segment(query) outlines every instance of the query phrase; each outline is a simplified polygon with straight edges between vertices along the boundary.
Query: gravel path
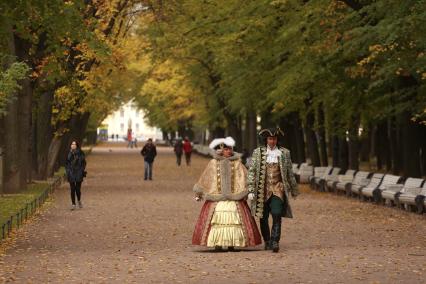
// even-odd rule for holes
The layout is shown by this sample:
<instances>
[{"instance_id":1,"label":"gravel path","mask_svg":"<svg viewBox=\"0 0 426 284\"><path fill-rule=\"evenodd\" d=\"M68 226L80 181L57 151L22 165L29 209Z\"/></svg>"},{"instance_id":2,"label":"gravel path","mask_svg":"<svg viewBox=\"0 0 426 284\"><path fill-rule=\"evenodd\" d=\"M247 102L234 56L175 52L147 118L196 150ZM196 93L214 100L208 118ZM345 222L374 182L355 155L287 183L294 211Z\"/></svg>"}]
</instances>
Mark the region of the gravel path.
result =
<instances>
[{"instance_id":1,"label":"gravel path","mask_svg":"<svg viewBox=\"0 0 426 284\"><path fill-rule=\"evenodd\" d=\"M421 283L426 281L426 217L331 194L312 192L302 185L302 194L296 201L292 201L295 219L284 219L280 254L262 251L262 246L238 252L214 252L191 245L192 230L202 204L193 201L192 187L209 159L194 155L192 166L177 167L171 148L159 148L159 154L154 164L154 181L143 181L143 161L138 149L131 149L107 144L96 148L88 158L88 177L82 186L84 209L70 212L69 190L66 184L56 192L50 205L30 223L17 233L16 240L0 258L0 282L29 283Z\"/></svg>"}]
</instances>

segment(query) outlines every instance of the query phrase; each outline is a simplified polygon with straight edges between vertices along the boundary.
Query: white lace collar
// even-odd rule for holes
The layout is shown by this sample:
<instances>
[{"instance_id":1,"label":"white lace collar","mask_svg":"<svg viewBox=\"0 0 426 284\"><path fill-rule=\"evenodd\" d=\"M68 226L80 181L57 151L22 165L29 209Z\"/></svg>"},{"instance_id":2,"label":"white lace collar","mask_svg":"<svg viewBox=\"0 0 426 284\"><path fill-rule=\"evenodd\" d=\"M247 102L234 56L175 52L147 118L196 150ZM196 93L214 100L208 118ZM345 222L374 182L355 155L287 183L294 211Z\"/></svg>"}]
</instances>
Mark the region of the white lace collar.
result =
<instances>
[{"instance_id":1,"label":"white lace collar","mask_svg":"<svg viewBox=\"0 0 426 284\"><path fill-rule=\"evenodd\" d=\"M279 160L278 160L282 153L278 148L279 147L275 147L272 149L268 146L267 145L266 158L266 162L269 163L278 163Z\"/></svg>"}]
</instances>

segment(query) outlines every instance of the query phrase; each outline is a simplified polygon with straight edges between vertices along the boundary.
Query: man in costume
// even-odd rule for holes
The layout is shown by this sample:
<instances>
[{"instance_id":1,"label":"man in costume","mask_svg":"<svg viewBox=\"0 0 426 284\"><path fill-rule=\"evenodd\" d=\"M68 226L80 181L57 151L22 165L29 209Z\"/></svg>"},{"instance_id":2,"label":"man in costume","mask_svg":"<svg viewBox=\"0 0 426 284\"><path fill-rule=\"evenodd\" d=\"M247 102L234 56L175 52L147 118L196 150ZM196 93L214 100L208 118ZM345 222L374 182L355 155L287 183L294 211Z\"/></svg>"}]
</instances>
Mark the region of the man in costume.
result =
<instances>
[{"instance_id":1,"label":"man in costume","mask_svg":"<svg viewBox=\"0 0 426 284\"><path fill-rule=\"evenodd\" d=\"M264 145L257 148L253 151L251 163L248 175L248 189L249 193L248 198L251 202L251 211L253 216L260 218L260 226L261 232L265 245L265 250L273 250L273 252L278 252L281 232L281 217L293 218L289 200L290 193L294 198L299 194L297 184L292 169L292 164L289 150L277 145L279 138L283 137L283 132L278 128L272 128L270 129L263 129L258 133ZM273 221L271 231L268 222L270 213Z\"/></svg>"},{"instance_id":2,"label":"man in costume","mask_svg":"<svg viewBox=\"0 0 426 284\"><path fill-rule=\"evenodd\" d=\"M221 250L226 247L230 250L234 250L234 247L242 247L255 246L261 243L261 238L255 221L250 212L246 199L248 193L247 188L247 170L233 150L235 141L230 137L213 140L209 147L214 151L212 154L213 158L208 164L201 176L198 182L194 185L195 199L198 201L205 200L194 231L192 241L193 245L200 245L209 247L213 247L217 250Z\"/></svg>"}]
</instances>

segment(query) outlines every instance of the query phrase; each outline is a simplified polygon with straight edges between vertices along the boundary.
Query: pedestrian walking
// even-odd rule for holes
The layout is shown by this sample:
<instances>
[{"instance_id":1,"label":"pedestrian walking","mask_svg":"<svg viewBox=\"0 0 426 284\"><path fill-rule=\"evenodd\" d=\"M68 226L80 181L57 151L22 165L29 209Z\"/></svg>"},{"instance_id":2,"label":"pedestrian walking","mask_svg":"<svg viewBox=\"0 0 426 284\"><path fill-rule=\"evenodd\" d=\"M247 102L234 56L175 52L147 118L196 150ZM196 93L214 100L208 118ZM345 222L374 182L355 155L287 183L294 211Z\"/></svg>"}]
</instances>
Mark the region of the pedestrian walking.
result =
<instances>
[{"instance_id":1,"label":"pedestrian walking","mask_svg":"<svg viewBox=\"0 0 426 284\"><path fill-rule=\"evenodd\" d=\"M176 157L177 161L177 165L180 166L181 164L181 160L183 152L183 146L182 139L180 138L178 138L174 146L174 150Z\"/></svg>"},{"instance_id":2,"label":"pedestrian walking","mask_svg":"<svg viewBox=\"0 0 426 284\"><path fill-rule=\"evenodd\" d=\"M128 140L127 148L133 148L132 130L130 127L127 132L127 142Z\"/></svg>"},{"instance_id":3,"label":"pedestrian walking","mask_svg":"<svg viewBox=\"0 0 426 284\"><path fill-rule=\"evenodd\" d=\"M73 140L70 146L70 149L67 156L65 167L67 179L70 185L71 193L71 200L72 204L71 206L71 210L76 210L76 198L77 196L78 207L83 209L83 205L81 199L81 185L86 174L85 170L86 166L85 154L81 149L79 144L77 141Z\"/></svg>"},{"instance_id":4,"label":"pedestrian walking","mask_svg":"<svg viewBox=\"0 0 426 284\"><path fill-rule=\"evenodd\" d=\"M151 138L149 138L140 153L144 158L144 180L148 180L146 179L152 180L152 176L153 166L154 160L157 154L156 147L153 142Z\"/></svg>"},{"instance_id":5,"label":"pedestrian walking","mask_svg":"<svg viewBox=\"0 0 426 284\"><path fill-rule=\"evenodd\" d=\"M186 163L187 166L189 166L191 161L192 147L192 145L188 137L185 137L183 144L183 151L185 155Z\"/></svg>"},{"instance_id":6,"label":"pedestrian walking","mask_svg":"<svg viewBox=\"0 0 426 284\"><path fill-rule=\"evenodd\" d=\"M213 158L209 163L196 184L193 189L195 193L195 200L200 201L206 199L193 232L192 244L213 247L219 251L226 247L231 251L238 247L242 247L255 246L261 243L261 238L255 221L245 200L248 193L246 179L247 181L247 170L240 160L238 155L234 154L233 149L235 142L231 137L214 139L208 147L215 150L213 154Z\"/></svg>"},{"instance_id":7,"label":"pedestrian walking","mask_svg":"<svg viewBox=\"0 0 426 284\"><path fill-rule=\"evenodd\" d=\"M260 218L260 226L261 232L265 245L265 250L279 251L279 243L281 235L281 225L282 217L293 218L289 200L290 193L295 198L299 194L297 184L292 169L292 164L289 150L277 145L284 133L279 128L262 129L259 134L262 140L262 145L253 151L251 163L248 176L248 189L249 193L248 198L251 202L252 215ZM272 216L272 228L270 230L268 221L270 213Z\"/></svg>"}]
</instances>

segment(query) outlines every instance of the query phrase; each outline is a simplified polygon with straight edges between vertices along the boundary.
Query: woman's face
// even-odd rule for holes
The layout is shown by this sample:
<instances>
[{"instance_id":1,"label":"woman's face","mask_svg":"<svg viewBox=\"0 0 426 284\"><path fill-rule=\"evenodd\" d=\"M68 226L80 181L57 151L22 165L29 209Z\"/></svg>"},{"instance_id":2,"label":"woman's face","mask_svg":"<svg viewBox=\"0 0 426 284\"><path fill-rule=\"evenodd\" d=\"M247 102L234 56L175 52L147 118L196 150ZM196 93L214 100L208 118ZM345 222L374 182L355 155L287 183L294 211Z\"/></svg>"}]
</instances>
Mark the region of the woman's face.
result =
<instances>
[{"instance_id":1,"label":"woman's face","mask_svg":"<svg viewBox=\"0 0 426 284\"><path fill-rule=\"evenodd\" d=\"M231 157L233 155L233 151L232 148L229 148L225 147L224 149L223 147L223 156L226 158Z\"/></svg>"},{"instance_id":2,"label":"woman's face","mask_svg":"<svg viewBox=\"0 0 426 284\"><path fill-rule=\"evenodd\" d=\"M74 140L71 144L71 149L73 150L77 149L77 144Z\"/></svg>"}]
</instances>

